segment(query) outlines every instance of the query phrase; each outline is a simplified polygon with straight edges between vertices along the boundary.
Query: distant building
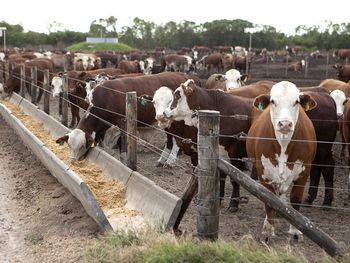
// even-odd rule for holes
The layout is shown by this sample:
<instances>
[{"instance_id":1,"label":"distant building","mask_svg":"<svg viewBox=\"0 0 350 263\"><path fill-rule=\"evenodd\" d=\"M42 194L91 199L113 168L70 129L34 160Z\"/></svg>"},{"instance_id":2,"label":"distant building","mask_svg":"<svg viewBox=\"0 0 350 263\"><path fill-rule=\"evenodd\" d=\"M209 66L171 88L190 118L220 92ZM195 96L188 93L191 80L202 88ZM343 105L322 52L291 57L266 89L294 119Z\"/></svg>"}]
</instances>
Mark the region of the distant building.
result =
<instances>
[{"instance_id":1,"label":"distant building","mask_svg":"<svg viewBox=\"0 0 350 263\"><path fill-rule=\"evenodd\" d=\"M106 37L102 38L98 37L87 37L86 39L86 43L113 43L117 44L118 42L118 38L114 38Z\"/></svg>"}]
</instances>

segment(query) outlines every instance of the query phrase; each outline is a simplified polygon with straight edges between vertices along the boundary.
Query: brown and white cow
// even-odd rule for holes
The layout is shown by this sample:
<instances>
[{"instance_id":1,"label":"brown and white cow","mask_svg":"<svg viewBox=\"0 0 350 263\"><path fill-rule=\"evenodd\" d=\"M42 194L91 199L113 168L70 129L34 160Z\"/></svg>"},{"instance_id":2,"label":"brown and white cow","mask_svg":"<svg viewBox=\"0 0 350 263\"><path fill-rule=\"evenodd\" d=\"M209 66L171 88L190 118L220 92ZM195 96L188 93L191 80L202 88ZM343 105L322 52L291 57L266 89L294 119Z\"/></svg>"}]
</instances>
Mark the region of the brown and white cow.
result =
<instances>
[{"instance_id":1,"label":"brown and white cow","mask_svg":"<svg viewBox=\"0 0 350 263\"><path fill-rule=\"evenodd\" d=\"M219 140L221 153L221 156L228 156L232 164L241 170L245 169L245 163L239 159L246 156L245 143L232 136L247 132L250 126L250 119L253 99L230 95L218 90L209 90L200 88L195 84L193 80L189 79L174 91L174 99L170 107L164 111L165 117L170 118L176 121L183 121L187 125L197 127L198 123L198 118L193 114L200 109L215 110L219 111L221 115L220 120L220 135L222 135ZM233 189L229 206L230 211L237 211L240 199L239 190L239 185L232 181ZM235 115L247 115L247 120L245 120L231 118Z\"/></svg>"},{"instance_id":2,"label":"brown and white cow","mask_svg":"<svg viewBox=\"0 0 350 263\"><path fill-rule=\"evenodd\" d=\"M174 54L169 54L164 56L165 66L165 71L169 71L182 72L187 73L193 70L193 60L190 56Z\"/></svg>"},{"instance_id":3,"label":"brown and white cow","mask_svg":"<svg viewBox=\"0 0 350 263\"><path fill-rule=\"evenodd\" d=\"M254 102L254 106L261 111L260 117L256 118L249 130L246 145L248 155L253 161L257 170L258 177L260 181L265 187L278 196L284 201L289 188L293 183L293 187L290 194L290 201L293 207L298 211L303 199L304 187L309 176L312 162L316 153L316 134L312 123L303 109L316 107L316 103L307 95L301 94L299 90L293 83L287 81L283 81L274 85L271 90L269 95L262 95L256 98ZM273 209L265 204L266 215L262 233L267 240L275 235L275 225L273 213ZM292 225L290 225L289 233L295 237L302 238L302 233Z\"/></svg>"},{"instance_id":4,"label":"brown and white cow","mask_svg":"<svg viewBox=\"0 0 350 263\"><path fill-rule=\"evenodd\" d=\"M305 60L302 60L295 62L288 65L287 68L288 70L296 72L301 72L302 70L305 66Z\"/></svg>"},{"instance_id":5,"label":"brown and white cow","mask_svg":"<svg viewBox=\"0 0 350 263\"><path fill-rule=\"evenodd\" d=\"M339 49L335 50L333 55L334 57L338 57L340 60L344 61L346 59L350 59L350 49Z\"/></svg>"},{"instance_id":6,"label":"brown and white cow","mask_svg":"<svg viewBox=\"0 0 350 263\"><path fill-rule=\"evenodd\" d=\"M340 81L348 82L350 79L350 65L347 65L337 64L332 66L334 67L332 68L336 69L337 72L337 76Z\"/></svg>"},{"instance_id":7,"label":"brown and white cow","mask_svg":"<svg viewBox=\"0 0 350 263\"><path fill-rule=\"evenodd\" d=\"M78 160L83 158L93 142L99 143L103 140L106 130L112 125L117 125L119 128L124 129L125 103L125 98L126 92L132 91L136 91L138 97L144 94L153 95L156 90L163 85L173 89L177 88L182 83L188 79L188 75L176 72L164 72L158 74L127 78L116 79L103 82L103 85L100 85L95 88L92 97L92 101L84 117L79 122L77 127L67 134L57 139L57 142L67 142L70 150L70 158L74 160ZM143 126L152 124L155 120L155 114L153 105L149 104L145 104L139 101L137 114L138 126Z\"/></svg>"},{"instance_id":8,"label":"brown and white cow","mask_svg":"<svg viewBox=\"0 0 350 263\"><path fill-rule=\"evenodd\" d=\"M238 70L234 69L229 69L224 75L222 74L212 74L207 80L205 86L206 89L220 89L224 91L226 91L244 86L244 83L247 81L248 75L245 74L241 75L241 74Z\"/></svg>"},{"instance_id":9,"label":"brown and white cow","mask_svg":"<svg viewBox=\"0 0 350 263\"><path fill-rule=\"evenodd\" d=\"M37 103L40 102L43 92L44 70L48 69L50 73L54 73L54 67L53 63L50 59L44 58L37 58L31 60L24 63L25 69L26 88L29 94L31 94L31 90L30 86L31 80L31 67L34 66L37 68L37 81L39 90L37 99L35 100ZM9 78L3 86L2 97L6 97L10 96L12 92L20 93L20 65L16 65L13 69Z\"/></svg>"}]
</instances>

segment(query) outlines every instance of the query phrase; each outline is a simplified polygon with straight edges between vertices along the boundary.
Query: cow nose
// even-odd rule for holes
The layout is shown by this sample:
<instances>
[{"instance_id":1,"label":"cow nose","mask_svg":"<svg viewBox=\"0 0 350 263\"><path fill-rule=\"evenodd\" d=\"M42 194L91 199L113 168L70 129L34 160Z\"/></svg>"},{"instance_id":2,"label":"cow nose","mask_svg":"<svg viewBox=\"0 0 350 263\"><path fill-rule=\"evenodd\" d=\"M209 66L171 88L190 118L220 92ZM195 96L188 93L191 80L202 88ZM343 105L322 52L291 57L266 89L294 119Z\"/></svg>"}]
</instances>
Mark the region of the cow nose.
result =
<instances>
[{"instance_id":1,"label":"cow nose","mask_svg":"<svg viewBox=\"0 0 350 263\"><path fill-rule=\"evenodd\" d=\"M278 128L282 131L288 131L292 128L293 124L292 121L284 120L283 121L279 121L278 124Z\"/></svg>"},{"instance_id":2,"label":"cow nose","mask_svg":"<svg viewBox=\"0 0 350 263\"><path fill-rule=\"evenodd\" d=\"M338 119L341 119L343 117L343 113L339 112L338 114L337 112Z\"/></svg>"}]
</instances>

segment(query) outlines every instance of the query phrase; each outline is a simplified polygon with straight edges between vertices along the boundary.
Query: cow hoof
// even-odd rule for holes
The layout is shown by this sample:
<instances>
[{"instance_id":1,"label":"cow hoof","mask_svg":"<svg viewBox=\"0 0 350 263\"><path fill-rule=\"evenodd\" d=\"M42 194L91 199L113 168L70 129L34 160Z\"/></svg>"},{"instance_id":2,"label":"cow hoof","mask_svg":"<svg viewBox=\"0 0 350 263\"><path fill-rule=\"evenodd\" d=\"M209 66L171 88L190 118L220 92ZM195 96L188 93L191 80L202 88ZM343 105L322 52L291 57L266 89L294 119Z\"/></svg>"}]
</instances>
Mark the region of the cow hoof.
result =
<instances>
[{"instance_id":1,"label":"cow hoof","mask_svg":"<svg viewBox=\"0 0 350 263\"><path fill-rule=\"evenodd\" d=\"M302 204L303 207L311 207L313 202L313 199L312 201L308 198L304 200Z\"/></svg>"},{"instance_id":2,"label":"cow hoof","mask_svg":"<svg viewBox=\"0 0 350 263\"><path fill-rule=\"evenodd\" d=\"M162 163L158 162L156 165L156 167L163 167L165 165Z\"/></svg>"}]
</instances>

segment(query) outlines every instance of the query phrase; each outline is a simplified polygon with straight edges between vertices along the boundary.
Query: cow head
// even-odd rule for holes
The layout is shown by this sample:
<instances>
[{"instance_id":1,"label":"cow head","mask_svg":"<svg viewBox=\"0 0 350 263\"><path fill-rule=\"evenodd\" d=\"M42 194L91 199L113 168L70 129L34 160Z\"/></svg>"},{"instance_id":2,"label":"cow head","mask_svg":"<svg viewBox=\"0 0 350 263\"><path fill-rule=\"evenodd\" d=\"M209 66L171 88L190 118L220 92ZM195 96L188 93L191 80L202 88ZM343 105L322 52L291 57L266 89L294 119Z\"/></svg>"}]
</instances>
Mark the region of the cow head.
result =
<instances>
[{"instance_id":1,"label":"cow head","mask_svg":"<svg viewBox=\"0 0 350 263\"><path fill-rule=\"evenodd\" d=\"M162 86L154 93L152 101L155 109L155 114L156 112L155 118L158 122L158 126L163 129L169 127L171 122L164 114L164 112L171 104L173 100L173 94L172 90L167 87L163 86Z\"/></svg>"},{"instance_id":2,"label":"cow head","mask_svg":"<svg viewBox=\"0 0 350 263\"><path fill-rule=\"evenodd\" d=\"M60 72L56 75L58 76L54 76L51 81L51 84L53 88L52 93L53 97L59 97L59 96L63 91L63 80L64 82L63 75L64 73L62 72Z\"/></svg>"},{"instance_id":3,"label":"cow head","mask_svg":"<svg viewBox=\"0 0 350 263\"><path fill-rule=\"evenodd\" d=\"M94 139L89 135L82 130L80 129L75 129L63 136L57 139L56 138L56 143L61 144L67 143L69 147L69 156L71 160L78 161L84 159L89 149L95 145Z\"/></svg>"},{"instance_id":4,"label":"cow head","mask_svg":"<svg viewBox=\"0 0 350 263\"><path fill-rule=\"evenodd\" d=\"M333 99L335 101L337 113L338 118L340 118L343 116L344 110L344 106L347 102L348 100L346 97L344 92L340 90L336 89L336 90L331 91L330 95Z\"/></svg>"},{"instance_id":5,"label":"cow head","mask_svg":"<svg viewBox=\"0 0 350 263\"><path fill-rule=\"evenodd\" d=\"M245 75L241 75L239 71L235 69L230 69L225 73L226 83L226 89L228 90L240 87L244 85L244 83L247 79L248 75L244 74Z\"/></svg>"},{"instance_id":6,"label":"cow head","mask_svg":"<svg viewBox=\"0 0 350 263\"><path fill-rule=\"evenodd\" d=\"M263 110L269 106L271 119L272 124L274 128L276 137L278 140L281 139L289 141L292 137L298 119L300 106L305 110L310 110L316 107L316 102L308 95L302 94L297 87L293 83L286 81L282 81L275 84L272 88L269 95L262 95L257 97L254 101L254 105L259 111Z\"/></svg>"},{"instance_id":7,"label":"cow head","mask_svg":"<svg viewBox=\"0 0 350 263\"><path fill-rule=\"evenodd\" d=\"M187 99L195 94L197 88L195 83L193 79L189 79L184 83L183 83L174 91L173 96L173 100L170 106L164 111L164 115L168 118L172 118L177 121L184 120L186 125L193 126L197 126L198 119L192 117L195 110L191 110L190 106Z\"/></svg>"}]
</instances>

